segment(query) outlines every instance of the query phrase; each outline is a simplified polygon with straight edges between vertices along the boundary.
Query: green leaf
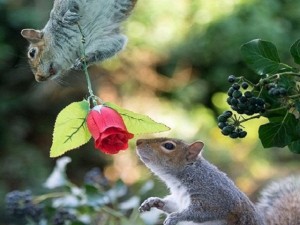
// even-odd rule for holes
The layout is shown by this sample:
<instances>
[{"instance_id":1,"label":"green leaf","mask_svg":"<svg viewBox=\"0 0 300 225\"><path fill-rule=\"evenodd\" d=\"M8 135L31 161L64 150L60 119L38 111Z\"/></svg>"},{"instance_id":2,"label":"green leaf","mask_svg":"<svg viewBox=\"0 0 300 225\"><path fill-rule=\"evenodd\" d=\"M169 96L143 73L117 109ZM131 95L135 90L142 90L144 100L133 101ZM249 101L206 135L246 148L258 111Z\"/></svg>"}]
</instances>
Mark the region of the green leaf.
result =
<instances>
[{"instance_id":1,"label":"green leaf","mask_svg":"<svg viewBox=\"0 0 300 225\"><path fill-rule=\"evenodd\" d=\"M100 190L95 187L87 184L86 186L85 184L85 191L87 203L86 204L93 207L107 205L105 204L111 203L111 199L106 196L105 195L104 193L99 191Z\"/></svg>"},{"instance_id":2,"label":"green leaf","mask_svg":"<svg viewBox=\"0 0 300 225\"><path fill-rule=\"evenodd\" d=\"M279 117L273 118L269 118L271 122L260 126L259 129L259 137L262 143L262 144L265 148L276 147L284 147L289 144L297 138L295 133L296 133L298 122L294 115L289 113L288 113L286 117L285 118L281 117L281 122Z\"/></svg>"},{"instance_id":3,"label":"green leaf","mask_svg":"<svg viewBox=\"0 0 300 225\"><path fill-rule=\"evenodd\" d=\"M259 131L259 137L264 147L264 148L277 147L283 147L290 143L291 141L290 137L287 134L287 128L285 125L285 124L270 122L272 123L265 124L260 126Z\"/></svg>"},{"instance_id":4,"label":"green leaf","mask_svg":"<svg viewBox=\"0 0 300 225\"><path fill-rule=\"evenodd\" d=\"M298 64L300 64L300 39L298 40L291 46L290 51L291 54L293 58L295 63Z\"/></svg>"},{"instance_id":5,"label":"green leaf","mask_svg":"<svg viewBox=\"0 0 300 225\"><path fill-rule=\"evenodd\" d=\"M89 111L89 104L86 100L72 103L63 109L58 115L55 123L53 135L53 141L50 152L50 157L57 157L61 155L70 150L77 148L86 143L90 140L91 136L87 128L86 121L86 117Z\"/></svg>"},{"instance_id":6,"label":"green leaf","mask_svg":"<svg viewBox=\"0 0 300 225\"><path fill-rule=\"evenodd\" d=\"M295 102L295 107L299 113L300 111L300 100L297 99Z\"/></svg>"},{"instance_id":7,"label":"green leaf","mask_svg":"<svg viewBox=\"0 0 300 225\"><path fill-rule=\"evenodd\" d=\"M279 70L281 66L279 57L276 46L273 43L258 39L255 39L241 46L241 53L244 58L246 62L257 74L262 75L266 74L273 73Z\"/></svg>"},{"instance_id":8,"label":"green leaf","mask_svg":"<svg viewBox=\"0 0 300 225\"><path fill-rule=\"evenodd\" d=\"M291 152L295 153L300 154L300 140L296 140L298 141L295 141L289 144L288 147L289 148Z\"/></svg>"},{"instance_id":9,"label":"green leaf","mask_svg":"<svg viewBox=\"0 0 300 225\"><path fill-rule=\"evenodd\" d=\"M137 135L139 134L154 133L166 131L170 130L170 128L165 125L161 123L156 122L149 117L141 114L135 113L131 111L122 108L112 103L108 102L107 101L104 105L111 108L115 110L121 115L128 130L130 132Z\"/></svg>"}]
</instances>

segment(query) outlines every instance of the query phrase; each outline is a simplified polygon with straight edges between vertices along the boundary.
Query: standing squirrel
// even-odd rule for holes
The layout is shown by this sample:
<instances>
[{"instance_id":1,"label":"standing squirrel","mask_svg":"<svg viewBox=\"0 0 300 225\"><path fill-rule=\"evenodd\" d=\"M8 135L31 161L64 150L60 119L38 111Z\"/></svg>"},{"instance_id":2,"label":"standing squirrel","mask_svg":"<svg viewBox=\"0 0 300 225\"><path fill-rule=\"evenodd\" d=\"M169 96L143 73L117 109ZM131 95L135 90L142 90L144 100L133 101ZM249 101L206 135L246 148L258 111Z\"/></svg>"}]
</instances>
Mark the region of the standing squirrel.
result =
<instances>
[{"instance_id":1,"label":"standing squirrel","mask_svg":"<svg viewBox=\"0 0 300 225\"><path fill-rule=\"evenodd\" d=\"M45 26L42 30L24 29L21 31L21 35L30 42L27 56L35 78L38 82L63 75L67 71L71 69L80 70L83 68L82 52L81 44L82 36L78 24L79 24L85 37L85 52L87 65L110 58L123 49L128 39L120 32L120 23L127 18L134 7L137 0L54 0L54 4L50 14L50 18Z\"/></svg>"},{"instance_id":2,"label":"standing squirrel","mask_svg":"<svg viewBox=\"0 0 300 225\"><path fill-rule=\"evenodd\" d=\"M215 225L300 225L300 181L295 178L288 178L280 182L274 183L270 187L263 191L261 199L257 205L253 204L246 195L239 190L226 174L220 171L213 165L202 157L201 153L204 146L203 142L199 141L189 144L179 139L159 138L153 139L141 139L137 141L137 153L143 163L167 185L170 190L171 194L162 199L157 197L151 197L145 200L139 208L140 212L148 211L152 208L158 208L168 215L163 225L190 224Z\"/></svg>"}]
</instances>

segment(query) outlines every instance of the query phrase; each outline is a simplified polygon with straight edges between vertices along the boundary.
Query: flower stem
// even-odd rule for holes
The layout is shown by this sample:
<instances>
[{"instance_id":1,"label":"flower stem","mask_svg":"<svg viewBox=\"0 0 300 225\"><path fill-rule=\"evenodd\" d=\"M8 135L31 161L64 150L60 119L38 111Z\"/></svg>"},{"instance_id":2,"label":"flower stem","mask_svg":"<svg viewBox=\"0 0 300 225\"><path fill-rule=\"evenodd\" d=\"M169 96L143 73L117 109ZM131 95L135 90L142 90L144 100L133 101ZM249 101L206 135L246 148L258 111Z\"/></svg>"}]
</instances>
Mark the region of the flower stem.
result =
<instances>
[{"instance_id":1,"label":"flower stem","mask_svg":"<svg viewBox=\"0 0 300 225\"><path fill-rule=\"evenodd\" d=\"M85 74L88 88L89 96L90 94L89 99L93 100L92 101L93 106L94 106L98 105L97 100L100 99L95 96L93 91L91 82L89 74L87 67L85 51L85 46L84 48L85 42L85 37L83 33L82 29L79 23L77 23L77 25L81 34L82 38L81 41L82 45L81 48L81 52L82 56L81 59L83 63L83 70Z\"/></svg>"}]
</instances>

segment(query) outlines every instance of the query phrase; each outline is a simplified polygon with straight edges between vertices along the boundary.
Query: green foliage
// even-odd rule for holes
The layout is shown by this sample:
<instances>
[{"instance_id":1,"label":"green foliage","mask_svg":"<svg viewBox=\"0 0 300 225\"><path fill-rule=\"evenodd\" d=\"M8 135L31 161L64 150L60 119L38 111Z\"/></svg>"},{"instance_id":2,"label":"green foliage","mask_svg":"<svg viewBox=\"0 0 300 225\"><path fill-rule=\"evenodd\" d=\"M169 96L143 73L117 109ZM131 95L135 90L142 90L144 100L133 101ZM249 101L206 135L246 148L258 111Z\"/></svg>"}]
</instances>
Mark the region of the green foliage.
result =
<instances>
[{"instance_id":1,"label":"green foliage","mask_svg":"<svg viewBox=\"0 0 300 225\"><path fill-rule=\"evenodd\" d=\"M86 121L86 117L88 113L89 109L89 104L86 100L72 103L63 109L58 115L55 123L53 135L53 143L51 147L50 153L50 157L57 157L72 149L79 147L86 143L90 140L91 136L87 128Z\"/></svg>"},{"instance_id":2,"label":"green foliage","mask_svg":"<svg viewBox=\"0 0 300 225\"><path fill-rule=\"evenodd\" d=\"M283 117L276 118L278 122L271 122L260 126L259 131L259 136L261 140L263 145L265 148L276 147L284 147L292 143L293 140L297 138L298 135L295 131L298 122L294 115L289 113L287 113L286 117L282 118ZM272 118L269 119L272 121Z\"/></svg>"},{"instance_id":3,"label":"green foliage","mask_svg":"<svg viewBox=\"0 0 300 225\"><path fill-rule=\"evenodd\" d=\"M255 40L249 42L243 45L242 44L241 51L242 55L244 58L246 62L257 74L262 75L270 73L273 73L277 72L280 68L280 61L277 50L276 46L270 42L264 41L259 39L255 39Z\"/></svg>"},{"instance_id":4,"label":"green foliage","mask_svg":"<svg viewBox=\"0 0 300 225\"><path fill-rule=\"evenodd\" d=\"M87 127L86 118L90 108L89 102L85 100L81 101L72 103L63 109L58 115L55 123L53 135L53 141L50 152L50 157L57 157L62 155L68 151L79 147L87 143L91 139L91 135ZM136 135L149 133L153 133L166 131L171 129L162 123L158 123L151 119L150 117L133 112L122 108L112 103L106 102L104 105L113 109L117 111L121 115L128 130L130 132Z\"/></svg>"},{"instance_id":5,"label":"green foliage","mask_svg":"<svg viewBox=\"0 0 300 225\"><path fill-rule=\"evenodd\" d=\"M298 64L300 64L300 40L298 40L291 46L290 50L291 54L294 59L294 62Z\"/></svg>"},{"instance_id":6,"label":"green foliage","mask_svg":"<svg viewBox=\"0 0 300 225\"><path fill-rule=\"evenodd\" d=\"M151 188L149 190L149 183L147 183L135 192L139 195L131 195L128 187L120 180L114 183L110 184L98 168L94 168L86 173L84 179L84 185L78 186L71 182L66 175L66 166L72 160L67 157L63 157L57 160L57 164L52 173L47 179L44 185L47 189L44 193L32 196L33 206L41 208L42 213L33 221L26 216L26 210L21 215L20 208L18 212L14 211L10 216L19 224L24 224L29 225L33 224L40 225L56 224L54 219L59 211L63 211L65 215L72 215L72 220L67 218L63 219L63 224L77 225L98 224L102 224L121 225L128 224L144 225L145 223L140 216L137 209L140 203L140 195L147 193ZM11 210L16 206L12 205L9 199L5 203L11 205ZM19 220L16 219L17 212Z\"/></svg>"},{"instance_id":7,"label":"green foliage","mask_svg":"<svg viewBox=\"0 0 300 225\"><path fill-rule=\"evenodd\" d=\"M248 107L245 103L247 99L242 100L239 96L235 98L233 91L236 88L235 92L239 92L239 83L246 81L243 77L230 76L229 82L235 82L228 92L229 97L228 104L232 106L230 107L239 114L256 115L245 119L243 115L239 118L236 116L235 126L240 127L242 123L255 118L264 117L268 118L269 123L261 125L259 129L259 137L262 143L265 148L276 147L283 147L288 146L291 151L295 153L300 153L299 145L300 141L299 111L300 91L298 84L300 77L300 73L299 69L280 62L276 46L270 42L256 39L241 46L241 52L247 64L255 73L261 77L257 84L251 83L252 89L249 95L254 95L261 100L262 111L255 111L255 106L250 113L242 109ZM300 40L297 40L289 50L296 63L298 63L300 58L299 51L299 47ZM223 128L229 124L221 124Z\"/></svg>"},{"instance_id":8,"label":"green foliage","mask_svg":"<svg viewBox=\"0 0 300 225\"><path fill-rule=\"evenodd\" d=\"M189 25L190 29L182 29L186 33L181 41L177 41L177 45L170 49L170 57L165 61L160 63L158 68L160 73L169 76L176 76L176 72L183 64L185 68L191 68L193 72L193 79L183 86L186 91L178 93L181 89L177 88L164 95L167 97L179 101L186 107L192 107L196 104L204 104L208 107L213 109L217 113L218 107L212 107L212 96L217 92L226 91L226 81L223 77L229 74L240 74L249 80L255 82L259 79L259 76L254 76L251 70L243 65L243 61L239 49L240 45L254 39L271 40L275 43L277 48L280 53L280 58L282 62L290 62L289 50L285 47L294 42L299 37L300 19L296 12L300 6L300 2L296 1L266 0L262 1L258 0L243 1L239 4L234 0L235 5L229 14L225 13L222 17L209 23L205 23L206 19L204 21L198 18L208 18L202 13L204 1L193 1L200 6L192 9L193 5L190 5L189 14L186 20ZM202 84L200 92L199 86L191 86L195 83ZM217 3L218 9L225 5ZM213 7L214 4L206 3ZM192 95L189 94L193 91Z\"/></svg>"},{"instance_id":9,"label":"green foliage","mask_svg":"<svg viewBox=\"0 0 300 225\"><path fill-rule=\"evenodd\" d=\"M137 135L142 134L153 133L162 132L170 130L170 128L165 125L161 123L156 122L149 117L144 115L139 114L122 108L112 103L106 101L105 105L115 110L121 115L128 130L130 132Z\"/></svg>"}]
</instances>

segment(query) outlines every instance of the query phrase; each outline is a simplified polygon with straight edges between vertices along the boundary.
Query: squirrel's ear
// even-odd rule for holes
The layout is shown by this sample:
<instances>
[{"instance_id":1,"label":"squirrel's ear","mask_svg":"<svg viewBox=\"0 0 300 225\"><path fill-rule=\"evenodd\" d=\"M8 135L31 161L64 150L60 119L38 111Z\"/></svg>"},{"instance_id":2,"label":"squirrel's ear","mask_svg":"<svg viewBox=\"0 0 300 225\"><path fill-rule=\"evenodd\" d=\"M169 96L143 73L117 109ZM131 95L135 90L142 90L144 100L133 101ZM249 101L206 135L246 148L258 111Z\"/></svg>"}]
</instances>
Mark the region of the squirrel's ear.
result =
<instances>
[{"instance_id":1,"label":"squirrel's ear","mask_svg":"<svg viewBox=\"0 0 300 225\"><path fill-rule=\"evenodd\" d=\"M189 145L188 150L188 152L187 157L186 155L188 161L191 162L195 161L198 157L198 156L203 148L204 147L204 143L200 141L197 141Z\"/></svg>"},{"instance_id":2,"label":"squirrel's ear","mask_svg":"<svg viewBox=\"0 0 300 225\"><path fill-rule=\"evenodd\" d=\"M40 30L28 29L24 29L21 31L21 35L31 43L36 43L42 40L43 34Z\"/></svg>"}]
</instances>

